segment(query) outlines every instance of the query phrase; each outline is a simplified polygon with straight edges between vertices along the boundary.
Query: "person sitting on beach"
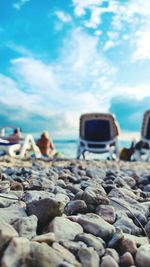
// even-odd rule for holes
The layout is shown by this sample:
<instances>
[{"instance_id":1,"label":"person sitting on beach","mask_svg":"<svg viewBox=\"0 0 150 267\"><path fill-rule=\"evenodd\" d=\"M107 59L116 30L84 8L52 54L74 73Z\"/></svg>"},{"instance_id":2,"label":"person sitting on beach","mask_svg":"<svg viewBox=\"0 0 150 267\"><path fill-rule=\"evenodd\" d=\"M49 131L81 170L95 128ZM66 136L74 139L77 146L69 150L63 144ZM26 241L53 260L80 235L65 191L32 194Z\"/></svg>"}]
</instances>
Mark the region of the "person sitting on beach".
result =
<instances>
[{"instance_id":1,"label":"person sitting on beach","mask_svg":"<svg viewBox=\"0 0 150 267\"><path fill-rule=\"evenodd\" d=\"M45 130L41 135L40 139L37 141L37 145L39 148L43 156L53 158L55 153L55 149L54 145L52 141L49 137L48 133Z\"/></svg>"},{"instance_id":2,"label":"person sitting on beach","mask_svg":"<svg viewBox=\"0 0 150 267\"><path fill-rule=\"evenodd\" d=\"M15 128L13 134L9 135L7 139L10 143L17 143L22 140L23 140L22 135L20 128Z\"/></svg>"}]
</instances>

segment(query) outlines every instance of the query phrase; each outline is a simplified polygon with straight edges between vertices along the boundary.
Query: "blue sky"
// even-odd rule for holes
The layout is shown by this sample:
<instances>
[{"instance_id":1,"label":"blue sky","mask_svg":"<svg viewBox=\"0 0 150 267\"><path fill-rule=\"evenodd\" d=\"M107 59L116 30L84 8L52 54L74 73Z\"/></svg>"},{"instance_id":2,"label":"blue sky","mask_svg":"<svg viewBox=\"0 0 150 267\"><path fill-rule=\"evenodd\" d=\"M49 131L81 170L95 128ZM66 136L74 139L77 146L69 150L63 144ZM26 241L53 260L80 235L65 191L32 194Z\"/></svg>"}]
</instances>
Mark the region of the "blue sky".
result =
<instances>
[{"instance_id":1,"label":"blue sky","mask_svg":"<svg viewBox=\"0 0 150 267\"><path fill-rule=\"evenodd\" d=\"M0 122L0 126L11 125L21 126L24 132L38 133L45 129L49 131L53 138L64 138L78 135L79 117L83 112L113 112L116 116L123 131L139 131L143 114L145 110L150 108L150 0L144 0L67 0L1 0L0 7Z\"/></svg>"}]
</instances>

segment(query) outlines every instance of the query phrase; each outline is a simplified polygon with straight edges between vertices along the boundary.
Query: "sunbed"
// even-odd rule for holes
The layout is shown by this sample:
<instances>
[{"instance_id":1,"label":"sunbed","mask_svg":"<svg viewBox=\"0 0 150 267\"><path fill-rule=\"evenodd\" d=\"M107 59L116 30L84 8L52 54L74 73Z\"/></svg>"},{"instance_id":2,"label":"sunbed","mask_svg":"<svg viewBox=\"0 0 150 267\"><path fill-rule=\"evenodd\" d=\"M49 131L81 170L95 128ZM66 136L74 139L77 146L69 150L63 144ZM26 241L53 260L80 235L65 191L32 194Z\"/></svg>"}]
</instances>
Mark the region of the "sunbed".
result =
<instances>
[{"instance_id":1,"label":"sunbed","mask_svg":"<svg viewBox=\"0 0 150 267\"><path fill-rule=\"evenodd\" d=\"M110 159L118 159L119 157L119 150L118 141L119 129L117 123L113 114L107 113L89 113L81 115L80 120L79 139L77 151L77 159L80 159L81 155L84 159L85 157L85 152L98 153L104 153L108 152L110 155Z\"/></svg>"}]
</instances>

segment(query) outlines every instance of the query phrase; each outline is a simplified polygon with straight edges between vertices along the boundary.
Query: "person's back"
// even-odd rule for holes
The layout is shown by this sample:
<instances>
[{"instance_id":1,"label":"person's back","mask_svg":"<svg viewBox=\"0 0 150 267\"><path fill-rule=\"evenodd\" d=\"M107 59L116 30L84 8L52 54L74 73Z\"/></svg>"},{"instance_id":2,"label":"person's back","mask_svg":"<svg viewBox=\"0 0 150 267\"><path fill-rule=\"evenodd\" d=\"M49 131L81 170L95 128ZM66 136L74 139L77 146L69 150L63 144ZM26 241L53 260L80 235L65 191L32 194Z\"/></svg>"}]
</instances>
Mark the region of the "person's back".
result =
<instances>
[{"instance_id":1,"label":"person's back","mask_svg":"<svg viewBox=\"0 0 150 267\"><path fill-rule=\"evenodd\" d=\"M13 134L10 135L7 139L9 142L14 143L21 141L23 139L22 136L21 132L19 128L16 128L13 133Z\"/></svg>"},{"instance_id":2,"label":"person's back","mask_svg":"<svg viewBox=\"0 0 150 267\"><path fill-rule=\"evenodd\" d=\"M37 141L37 145L39 148L43 156L52 157L53 157L54 153L54 146L51 140L49 139L48 134L47 132L43 132L40 139Z\"/></svg>"}]
</instances>

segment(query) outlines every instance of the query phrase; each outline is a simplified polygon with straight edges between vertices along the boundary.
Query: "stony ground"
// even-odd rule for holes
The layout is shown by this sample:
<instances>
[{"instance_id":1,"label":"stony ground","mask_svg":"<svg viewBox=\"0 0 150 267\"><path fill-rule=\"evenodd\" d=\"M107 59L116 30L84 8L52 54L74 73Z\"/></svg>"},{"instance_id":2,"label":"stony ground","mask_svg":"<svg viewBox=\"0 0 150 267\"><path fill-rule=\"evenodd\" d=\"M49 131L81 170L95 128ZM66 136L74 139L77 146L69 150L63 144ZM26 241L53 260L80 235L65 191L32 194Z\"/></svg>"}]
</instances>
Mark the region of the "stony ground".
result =
<instances>
[{"instance_id":1,"label":"stony ground","mask_svg":"<svg viewBox=\"0 0 150 267\"><path fill-rule=\"evenodd\" d=\"M131 163L104 161L79 161L71 160L53 162L40 160L15 160L7 157L1 158L0 161L0 266L5 267L119 267L117 266L126 267L132 266L143 267L150 267L150 246L149 242L150 232L150 163L143 163L139 162Z\"/></svg>"}]
</instances>

